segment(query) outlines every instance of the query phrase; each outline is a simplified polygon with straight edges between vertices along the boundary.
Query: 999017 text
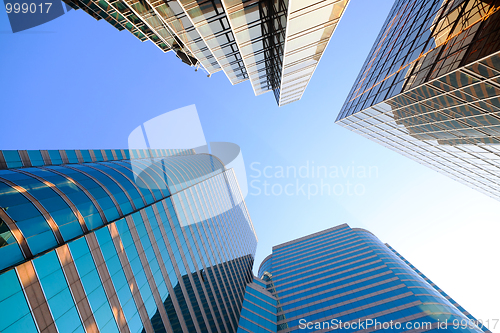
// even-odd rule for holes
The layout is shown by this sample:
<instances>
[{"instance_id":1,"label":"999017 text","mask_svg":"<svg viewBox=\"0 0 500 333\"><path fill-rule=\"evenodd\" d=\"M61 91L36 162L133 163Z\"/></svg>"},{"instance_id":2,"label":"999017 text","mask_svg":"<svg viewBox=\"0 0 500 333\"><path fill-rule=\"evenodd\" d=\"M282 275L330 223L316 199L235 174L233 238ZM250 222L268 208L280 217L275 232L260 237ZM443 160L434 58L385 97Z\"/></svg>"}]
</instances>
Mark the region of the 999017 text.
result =
<instances>
[{"instance_id":1,"label":"999017 text","mask_svg":"<svg viewBox=\"0 0 500 333\"><path fill-rule=\"evenodd\" d=\"M52 3L47 3L43 4L43 3L38 4L34 3L6 3L5 6L8 14L13 13L17 14L20 13L26 14L29 13L35 14L36 13L49 13L50 8L52 5Z\"/></svg>"}]
</instances>

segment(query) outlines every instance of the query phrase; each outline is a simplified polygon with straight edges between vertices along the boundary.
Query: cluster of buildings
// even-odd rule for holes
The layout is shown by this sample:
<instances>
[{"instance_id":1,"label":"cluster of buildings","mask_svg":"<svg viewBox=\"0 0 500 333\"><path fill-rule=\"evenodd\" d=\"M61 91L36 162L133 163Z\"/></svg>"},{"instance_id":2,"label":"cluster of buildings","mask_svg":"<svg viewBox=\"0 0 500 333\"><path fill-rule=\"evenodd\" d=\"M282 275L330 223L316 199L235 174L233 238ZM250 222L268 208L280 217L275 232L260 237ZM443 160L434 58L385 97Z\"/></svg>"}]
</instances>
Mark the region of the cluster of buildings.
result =
<instances>
[{"instance_id":1,"label":"cluster of buildings","mask_svg":"<svg viewBox=\"0 0 500 333\"><path fill-rule=\"evenodd\" d=\"M331 331L490 332L487 328L390 246L383 243L371 232L344 224L273 247L272 253L261 263L256 277L253 273L257 237L234 172L213 155L187 150L148 149L106 150L0 150L0 332L117 332L121 333L186 332L270 332ZM496 199L500 199L500 21L499 0L396 0L394 5L338 117L337 123L452 177ZM127 29L142 41L150 40L165 52L172 51L185 63L212 74L222 70L233 84L249 79L256 95L272 90L280 106L300 99L347 5L347 0L163 0L65 0L72 8L82 9L97 19L104 19L120 30Z\"/></svg>"},{"instance_id":2,"label":"cluster of buildings","mask_svg":"<svg viewBox=\"0 0 500 333\"><path fill-rule=\"evenodd\" d=\"M84 150L0 151L0 294L0 332L115 332L119 333L188 332L247 332L251 333L309 331L329 331L336 328L350 331L386 329L389 324L400 330L452 330L453 325L460 325L462 332L489 332L478 321L388 245L366 230L354 228L344 224L273 247L273 252L261 263L257 278L252 272L257 242L257 237L233 169L227 169L217 157L192 150L139 149L133 150Z\"/></svg>"}]
</instances>

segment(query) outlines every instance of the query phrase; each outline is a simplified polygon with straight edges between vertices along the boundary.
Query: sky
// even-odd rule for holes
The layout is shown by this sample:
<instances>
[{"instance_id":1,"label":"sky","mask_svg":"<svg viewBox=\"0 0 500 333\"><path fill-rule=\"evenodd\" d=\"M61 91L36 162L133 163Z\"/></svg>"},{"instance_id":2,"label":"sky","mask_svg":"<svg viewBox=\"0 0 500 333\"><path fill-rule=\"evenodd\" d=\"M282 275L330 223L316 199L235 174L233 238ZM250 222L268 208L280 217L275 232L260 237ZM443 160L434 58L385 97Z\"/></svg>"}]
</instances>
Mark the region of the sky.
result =
<instances>
[{"instance_id":1,"label":"sky","mask_svg":"<svg viewBox=\"0 0 500 333\"><path fill-rule=\"evenodd\" d=\"M103 20L97 21L82 11L71 11L57 19L27 31L12 34L5 10L0 10L0 149L92 149L127 148L128 135L139 125L168 111L195 103L207 141L223 141L236 143L241 147L249 182L249 192L246 202L259 239L254 270L272 250L272 246L344 223L367 229L389 244L478 319L491 320L500 318L500 293L498 256L500 252L500 203L380 145L344 129L334 121L392 5L392 0L363 1L351 0L301 101L278 108L271 92L255 97L249 81L233 86L221 71L210 77L185 65L171 53L164 53L150 42L141 42L127 31L119 31ZM500 332L500 322L493 331Z\"/></svg>"}]
</instances>

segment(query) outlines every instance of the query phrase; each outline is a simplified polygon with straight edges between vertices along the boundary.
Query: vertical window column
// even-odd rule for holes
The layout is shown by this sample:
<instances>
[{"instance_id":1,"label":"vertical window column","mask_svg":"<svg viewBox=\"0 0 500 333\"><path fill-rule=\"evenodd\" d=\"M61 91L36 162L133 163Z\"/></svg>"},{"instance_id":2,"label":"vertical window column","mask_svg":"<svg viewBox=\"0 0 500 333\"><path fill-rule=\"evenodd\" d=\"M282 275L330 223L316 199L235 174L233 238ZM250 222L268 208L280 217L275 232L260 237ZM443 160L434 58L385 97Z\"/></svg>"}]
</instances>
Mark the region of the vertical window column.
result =
<instances>
[{"instance_id":1,"label":"vertical window column","mask_svg":"<svg viewBox=\"0 0 500 333\"><path fill-rule=\"evenodd\" d=\"M121 333L131 333L118 298L109 272L106 266L106 264L95 234L91 233L85 237L103 287L119 329Z\"/></svg>"},{"instance_id":2,"label":"vertical window column","mask_svg":"<svg viewBox=\"0 0 500 333\"><path fill-rule=\"evenodd\" d=\"M87 333L96 333L99 331L97 327L96 322L91 309L81 281L67 244L66 244L56 249L56 252L62 267L63 272L66 278L67 283L76 305L77 309Z\"/></svg>"},{"instance_id":3,"label":"vertical window column","mask_svg":"<svg viewBox=\"0 0 500 333\"><path fill-rule=\"evenodd\" d=\"M198 264L203 267L198 267L198 272L206 270L209 263L205 263L202 259L209 260L205 252L203 248L203 250L196 244L195 237L192 236L193 232L189 229L191 224L196 224L196 221L190 221L194 223L190 223L189 220L185 227L180 228L184 238L190 240L188 248L188 251L195 263L198 257ZM201 296L208 300L208 294L204 284L200 283L203 293ZM211 302L207 302L209 307L210 313L212 320L216 317ZM183 201L179 201L181 204L180 208L184 211L185 218L189 218L187 213L181 202ZM182 194L186 194L186 191L190 191L187 189L180 193L179 192L179 196Z\"/></svg>"},{"instance_id":4,"label":"vertical window column","mask_svg":"<svg viewBox=\"0 0 500 333\"><path fill-rule=\"evenodd\" d=\"M155 280L153 276L152 272L145 254L143 246L136 227L134 223L134 219L130 215L126 217L126 221L131 235L139 256L140 262L143 268L148 283L153 295L154 300L164 326L168 332L173 332L172 328L168 319L168 317L163 305L163 302L160 296L157 285L155 285ZM145 212L141 209L139 217L144 219Z\"/></svg>"},{"instance_id":5,"label":"vertical window column","mask_svg":"<svg viewBox=\"0 0 500 333\"><path fill-rule=\"evenodd\" d=\"M232 252L236 249L232 249L232 247L237 246L230 241L230 230L226 229L227 223L224 223L225 219L225 210L229 208L221 198L221 193L225 193L214 189L216 181L219 177L214 177L207 181L205 189L209 192L206 197L213 200L207 207L219 207L219 209L214 211L220 214L212 214L215 224L214 229L219 238L219 244L222 244L221 248L226 256L227 265L223 265L223 269L229 278L229 286L232 291L231 295L232 297L232 307L235 307L232 312L235 323L237 326L237 318L234 317L239 310L237 304L242 304L243 300L237 289L238 283L233 274L234 270L232 267L236 264L232 261L237 258L238 253Z\"/></svg>"},{"instance_id":6,"label":"vertical window column","mask_svg":"<svg viewBox=\"0 0 500 333\"><path fill-rule=\"evenodd\" d=\"M204 235L200 237L200 230L198 229L199 225L203 223L204 218L199 218L200 223L194 223L188 227L191 227L191 232L196 235L195 240L195 244L196 248L199 253L205 253L205 257L206 263L203 264L204 268L203 272L207 272L209 267L212 270L217 263L213 258L214 253L208 249L203 240L206 236ZM209 298L215 303L216 309L221 317L222 314L222 309L220 305L217 297L215 297L216 291L213 284L212 279L208 278L208 285L210 293ZM225 331L229 331L225 321L222 321ZM218 331L220 331L219 322L215 321ZM196 205L194 211L199 212ZM217 283L217 287L220 291L220 289ZM214 313L214 318L218 318L215 315ZM193 201L196 203L196 200Z\"/></svg>"},{"instance_id":7,"label":"vertical window column","mask_svg":"<svg viewBox=\"0 0 500 333\"><path fill-rule=\"evenodd\" d=\"M167 287L169 296L171 299L173 305L180 325L183 331L187 331L187 327L183 318L182 313L170 280L167 269L166 269L164 260L159 248L158 242L159 240L157 240L153 230L153 224L158 228L158 231L160 231L157 220L156 220L159 213L155 204L151 206L155 216L153 217L144 218L144 222L155 256L159 259L158 262L163 278ZM153 221L151 220L156 219ZM162 239L160 241L164 240Z\"/></svg>"},{"instance_id":8,"label":"vertical window column","mask_svg":"<svg viewBox=\"0 0 500 333\"><path fill-rule=\"evenodd\" d=\"M150 321L143 301L140 294L139 289L134 276L128 260L115 223L108 226L112 239L114 245L120 262L126 277L127 282L130 287L134 301L136 305L142 322L146 333L154 333L153 328Z\"/></svg>"},{"instance_id":9,"label":"vertical window column","mask_svg":"<svg viewBox=\"0 0 500 333\"><path fill-rule=\"evenodd\" d=\"M211 217L211 212L206 211L205 208L208 210L209 205L207 204L207 200L205 196L199 194L199 190L205 185L201 183L199 187L195 187L195 191L198 195L198 198L202 209L201 211L204 215L204 221L201 225L205 239L208 239L208 244L215 259L219 265L216 265L207 270L207 274L213 274L222 275L225 268L224 265L227 262L221 250L221 244L211 227L214 223L213 220L216 217ZM221 302L224 306L226 312L225 316L229 318L230 314L235 312L228 297L221 298ZM215 278L208 281L214 280L218 288L218 293L221 295L225 295L229 296L229 293L227 283L222 283L222 288L219 283L220 279ZM229 325L233 325L232 321L229 321ZM230 307L232 311L228 311ZM227 324L225 320L223 324ZM227 280L223 281L227 282Z\"/></svg>"},{"instance_id":10,"label":"vertical window column","mask_svg":"<svg viewBox=\"0 0 500 333\"><path fill-rule=\"evenodd\" d=\"M51 251L37 258L32 261L48 304L58 332L77 332L84 333L83 324L76 306L74 299L57 255L55 251Z\"/></svg>"},{"instance_id":11,"label":"vertical window column","mask_svg":"<svg viewBox=\"0 0 500 333\"><path fill-rule=\"evenodd\" d=\"M215 214L221 210L214 209L214 203L211 201L212 197L208 195L208 192L204 192L200 200L205 203L206 207L209 212L208 216L212 216L206 220L212 222L207 224L209 230L212 236L213 243L215 244L219 254L221 262L221 265L217 265L216 269L211 272L220 277L225 276L224 282L222 285L225 291L226 297L222 300L230 305L231 311L228 311L228 315L231 320L229 320L231 326L236 327L235 318L236 309L234 307L235 303L234 298L233 280L232 275L228 272L231 258L227 255L226 250L227 245L219 235L220 232L224 232L219 227L216 222L219 217ZM214 179L212 178L202 183L201 182L200 187L206 190L206 186ZM220 279L216 277L215 280L217 281Z\"/></svg>"},{"instance_id":12,"label":"vertical window column","mask_svg":"<svg viewBox=\"0 0 500 333\"><path fill-rule=\"evenodd\" d=\"M207 330L211 331L207 315L203 306L195 284L192 275L194 273L199 269L194 266L194 262L191 257L189 251L188 247L188 243L182 232L182 228L179 223L177 219L178 213L174 211L175 216L172 216L170 209L166 209L169 224L173 234L175 238L178 243L177 245L181 254L182 260L185 266L189 268L187 271L187 277L192 289L196 304L194 306L195 313L197 309L201 314L202 318L202 323L200 319L198 324L202 326L203 330ZM186 295L190 295L192 297L188 292ZM173 210L173 206L171 209Z\"/></svg>"},{"instance_id":13,"label":"vertical window column","mask_svg":"<svg viewBox=\"0 0 500 333\"><path fill-rule=\"evenodd\" d=\"M165 214L166 220L159 224L170 258L173 258L174 269L178 280L179 285L182 291L182 295L184 298L188 308L188 317L183 311L185 319L190 321L194 327L197 332L201 332L198 322L192 318L196 318L193 306L188 296L189 294L186 289L184 282L184 276L181 271L187 275L187 271L184 260L182 259L183 255L180 251L180 249L175 240L175 237L173 233L173 229L169 222L172 218L169 211L165 199L161 203L163 207ZM166 230L171 231L167 234ZM174 254L174 249L177 250Z\"/></svg>"}]
</instances>

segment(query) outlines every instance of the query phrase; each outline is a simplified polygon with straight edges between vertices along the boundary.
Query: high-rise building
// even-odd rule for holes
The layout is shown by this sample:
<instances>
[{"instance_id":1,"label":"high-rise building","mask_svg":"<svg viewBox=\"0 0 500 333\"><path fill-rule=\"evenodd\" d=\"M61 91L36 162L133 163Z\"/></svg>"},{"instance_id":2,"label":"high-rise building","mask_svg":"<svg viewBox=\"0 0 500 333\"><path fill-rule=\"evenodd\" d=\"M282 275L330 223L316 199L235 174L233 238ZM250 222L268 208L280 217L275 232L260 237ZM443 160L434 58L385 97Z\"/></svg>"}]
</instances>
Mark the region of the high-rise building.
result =
<instances>
[{"instance_id":1,"label":"high-rise building","mask_svg":"<svg viewBox=\"0 0 500 333\"><path fill-rule=\"evenodd\" d=\"M270 333L277 332L277 326L276 322L277 318L276 311L277 302L276 297L271 294L267 289L267 283L259 278L254 277L253 282L247 285L245 296L239 322L238 333Z\"/></svg>"},{"instance_id":2,"label":"high-rise building","mask_svg":"<svg viewBox=\"0 0 500 333\"><path fill-rule=\"evenodd\" d=\"M279 106L293 102L300 99L348 3L348 0L316 0L312 1L290 0L254 0L250 1L236 0L167 0L163 1L149 0L145 1L131 0L64 0L68 5L75 9L81 9L97 19L104 19L119 30L127 29L141 41L152 40L163 52L173 51L184 63L197 68L201 67L210 75L222 70L233 85L249 79L256 96L272 90Z\"/></svg>"},{"instance_id":3,"label":"high-rise building","mask_svg":"<svg viewBox=\"0 0 500 333\"><path fill-rule=\"evenodd\" d=\"M118 332L122 333L157 332L237 332L247 290L256 289L252 269L257 239L232 168L228 169L214 156L207 154L195 154L193 150L98 150L0 151L0 314L0 331L4 333L23 332Z\"/></svg>"},{"instance_id":4,"label":"high-rise building","mask_svg":"<svg viewBox=\"0 0 500 333\"><path fill-rule=\"evenodd\" d=\"M266 288L277 300L277 332L313 331L324 332L334 330L352 332L360 331L367 332L380 330L417 332L432 331L488 332L488 328L484 326L388 245L383 243L369 231L342 224L338 226L273 247L272 253L260 264L259 275L266 283Z\"/></svg>"},{"instance_id":5,"label":"high-rise building","mask_svg":"<svg viewBox=\"0 0 500 333\"><path fill-rule=\"evenodd\" d=\"M413 159L500 201L500 53L500 2L495 0L396 0L354 84L336 121L340 125Z\"/></svg>"}]
</instances>

